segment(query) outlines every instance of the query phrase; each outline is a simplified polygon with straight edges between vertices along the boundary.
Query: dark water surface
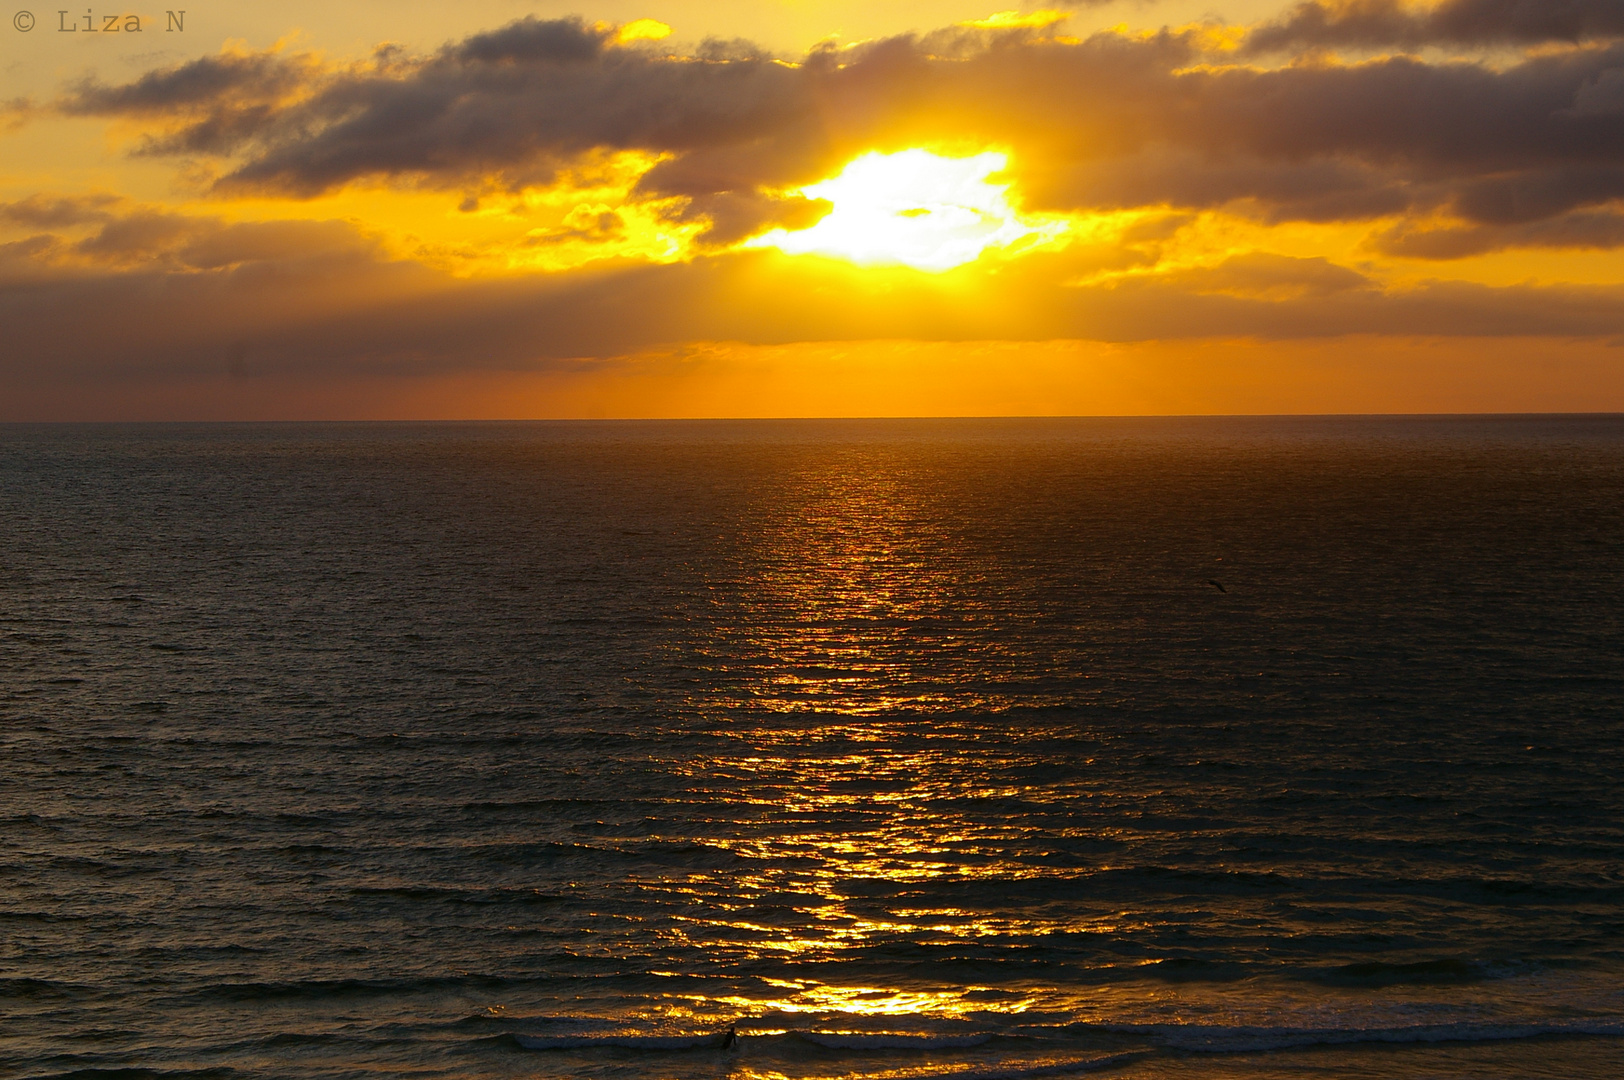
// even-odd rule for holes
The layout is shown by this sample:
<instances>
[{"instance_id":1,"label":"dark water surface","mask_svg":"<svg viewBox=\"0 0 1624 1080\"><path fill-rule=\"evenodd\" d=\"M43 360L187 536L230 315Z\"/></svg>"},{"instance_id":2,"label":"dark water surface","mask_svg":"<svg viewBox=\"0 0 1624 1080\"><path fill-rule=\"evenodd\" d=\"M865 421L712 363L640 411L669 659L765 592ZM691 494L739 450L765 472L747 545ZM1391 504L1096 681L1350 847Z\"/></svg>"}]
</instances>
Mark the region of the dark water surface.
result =
<instances>
[{"instance_id":1,"label":"dark water surface","mask_svg":"<svg viewBox=\"0 0 1624 1080\"><path fill-rule=\"evenodd\" d=\"M61 427L0 427L0 1069L6 1077L741 1077L1615 1077L1624 1069L1624 418L1516 418ZM699 1041L732 1025L742 1038L729 1050Z\"/></svg>"}]
</instances>

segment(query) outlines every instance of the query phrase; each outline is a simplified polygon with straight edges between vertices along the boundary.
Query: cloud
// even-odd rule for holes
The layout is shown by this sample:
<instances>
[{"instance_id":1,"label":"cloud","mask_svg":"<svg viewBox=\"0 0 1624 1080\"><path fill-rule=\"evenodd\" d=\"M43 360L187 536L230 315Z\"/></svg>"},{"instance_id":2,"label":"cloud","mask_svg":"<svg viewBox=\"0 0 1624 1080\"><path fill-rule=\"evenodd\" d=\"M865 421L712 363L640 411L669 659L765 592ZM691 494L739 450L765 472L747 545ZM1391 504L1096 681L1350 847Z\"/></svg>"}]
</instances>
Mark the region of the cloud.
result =
<instances>
[{"instance_id":1,"label":"cloud","mask_svg":"<svg viewBox=\"0 0 1624 1080\"><path fill-rule=\"evenodd\" d=\"M1539 248L1581 250L1602 250L1624 247L1624 212L1608 207L1599 209L1568 212L1556 217L1515 224L1403 223L1383 230L1372 238L1372 249L1386 255L1435 260L1457 259L1511 248Z\"/></svg>"},{"instance_id":2,"label":"cloud","mask_svg":"<svg viewBox=\"0 0 1624 1080\"><path fill-rule=\"evenodd\" d=\"M117 208L127 202L120 196L103 193L94 195L71 197L50 197L38 194L12 203L0 203L0 221L36 228L57 228L93 222L105 222L113 219Z\"/></svg>"},{"instance_id":3,"label":"cloud","mask_svg":"<svg viewBox=\"0 0 1624 1080\"><path fill-rule=\"evenodd\" d=\"M536 371L693 341L735 341L760 345L841 340L1029 341L1075 339L1123 342L1204 338L1310 339L1352 334L1605 337L1624 334L1624 288L1487 285L1439 281L1400 287L1325 259L1249 253L1202 265L1120 275L1077 285L1084 257L1072 251L1031 255L989 272L975 266L944 277L906 273L883 278L839 264L762 252L726 253L668 265L609 264L558 274L463 280L389 255L343 222L227 223L131 209L76 240L64 236L0 246L0 317L8 331L0 378L159 378L219 375L388 376L480 370ZM72 265L75 272L18 277L15 267ZM613 223L582 221L582 228L613 228Z\"/></svg>"},{"instance_id":4,"label":"cloud","mask_svg":"<svg viewBox=\"0 0 1624 1080\"><path fill-rule=\"evenodd\" d=\"M1194 268L1170 275L1165 280L1199 295L1223 295L1278 300L1329 296L1353 290L1369 290L1377 287L1376 283L1365 275L1320 257L1305 258L1255 252L1230 257L1218 265Z\"/></svg>"},{"instance_id":5,"label":"cloud","mask_svg":"<svg viewBox=\"0 0 1624 1080\"><path fill-rule=\"evenodd\" d=\"M1078 160L1055 167L1029 182L1027 194L1037 205L1059 209L1119 209L1165 204L1187 210L1215 209L1246 200L1257 217L1267 221L1358 221L1404 213L1419 204L1431 205L1446 197L1438 187L1352 158L1328 155L1300 160L1274 160L1252 155L1213 155L1189 148L1174 148L1163 143L1114 157Z\"/></svg>"},{"instance_id":6,"label":"cloud","mask_svg":"<svg viewBox=\"0 0 1624 1080\"><path fill-rule=\"evenodd\" d=\"M20 97L0 102L0 133L18 130L36 117L40 110L31 98Z\"/></svg>"},{"instance_id":7,"label":"cloud","mask_svg":"<svg viewBox=\"0 0 1624 1080\"><path fill-rule=\"evenodd\" d=\"M821 48L787 63L746 45L712 43L689 54L666 52L644 40L621 46L613 27L530 17L419 57L386 50L364 63L337 65L283 53L227 54L148 74L126 85L81 82L57 104L68 113L136 117L153 125L143 154L217 155L223 163L217 190L308 197L356 182L395 182L475 190L545 184L570 162L595 151L639 151L658 161L637 186L640 198L684 200L672 214L712 223L711 244L728 244L803 213L783 192L823 177L863 149L937 143L1012 146L1021 190L1035 208L1072 212L1135 206L1207 208L1245 201L1264 220L1360 220L1448 208L1468 221L1535 220L1624 197L1624 43L1529 56L1510 65L1388 57L1357 64L1207 65L1197 31L1060 39L1041 27L952 30L883 40L848 50ZM1451 2L1424 16L1451 27L1484 6ZM1580 24L1603 26L1601 7L1557 4ZM1409 8L1364 4L1368 17L1422 18Z\"/></svg>"},{"instance_id":8,"label":"cloud","mask_svg":"<svg viewBox=\"0 0 1624 1080\"><path fill-rule=\"evenodd\" d=\"M55 103L57 110L67 115L131 117L165 122L163 134L148 136L141 152L158 155L198 153L226 154L243 144L330 74L319 59L311 55L288 55L272 50L258 53L230 51L144 74L130 83L111 87L92 78L83 79Z\"/></svg>"},{"instance_id":9,"label":"cloud","mask_svg":"<svg viewBox=\"0 0 1624 1080\"><path fill-rule=\"evenodd\" d=\"M137 204L125 198L106 193L74 197L49 198L38 196L0 205L0 221L22 226L83 232L76 238L58 233L39 233L28 240L27 256L41 269L74 269L93 273L120 267L158 267L171 272L211 270L254 263L275 264L284 272L296 272L302 260L377 256L377 246L346 222L304 220L232 223L213 217L188 215Z\"/></svg>"},{"instance_id":10,"label":"cloud","mask_svg":"<svg viewBox=\"0 0 1624 1080\"><path fill-rule=\"evenodd\" d=\"M355 184L423 188L468 212L469 248L487 243L475 222L549 272L458 278L395 235L341 220L244 221L141 204L113 194L42 194L0 205L0 320L8 329L0 374L165 375L528 371L693 342L1171 340L1219 337L1292 340L1353 335L1613 337L1624 333L1624 287L1414 282L1375 265L1188 241L1214 220L1242 218L1255 236L1280 223L1359 223L1344 251L1368 234L1367 255L1443 261L1509 248L1594 249L1624 247L1624 41L1540 49L1483 60L1392 56L1351 63L1306 56L1279 66L1237 63L1195 30L1064 38L1039 21L898 37L786 59L746 43L713 41L685 51L605 25L530 17L421 55L388 48L351 63L291 52L230 52L151 72L121 85L86 79L65 89L57 112L132 120L146 133L137 150L217 175L214 195L307 199ZM830 208L794 192L869 149L1008 147L1014 194L1026 210L1109 222L1098 238L940 275L888 274L732 246L773 226L805 227ZM659 259L623 242L658 214L683 239L704 226L704 241ZM615 187L573 180L620 153L637 163ZM1431 20L1472 5L1453 2L1428 11L1367 3L1368 14ZM592 249L595 264L547 261L564 248Z\"/></svg>"},{"instance_id":11,"label":"cloud","mask_svg":"<svg viewBox=\"0 0 1624 1080\"><path fill-rule=\"evenodd\" d=\"M1427 7L1398 0L1311 0L1297 5L1286 17L1259 26L1249 34L1244 45L1249 52L1262 53L1316 47L1388 48L1394 47L1519 45L1609 39L1624 36L1624 4L1616 0L1447 0Z\"/></svg>"},{"instance_id":12,"label":"cloud","mask_svg":"<svg viewBox=\"0 0 1624 1080\"><path fill-rule=\"evenodd\" d=\"M514 170L527 180L551 163L597 148L681 152L779 134L804 114L810 103L793 93L794 72L761 58L667 58L646 47L611 47L612 32L574 19L545 21L528 17L499 30L478 34L427 57L407 58L387 51L368 64L325 67L309 57L267 53L205 58L116 87L88 81L74 88L59 105L66 113L168 119L172 126L145 146L148 153L246 153L247 160L221 182L225 187L310 195L359 178L408 174L454 183L487 173Z\"/></svg>"},{"instance_id":13,"label":"cloud","mask_svg":"<svg viewBox=\"0 0 1624 1080\"><path fill-rule=\"evenodd\" d=\"M274 50L260 53L228 52L147 73L131 83L112 87L90 79L82 81L58 105L69 115L162 115L174 112L185 114L244 101L273 102L300 90L307 79L319 69L313 57L287 57Z\"/></svg>"}]
</instances>

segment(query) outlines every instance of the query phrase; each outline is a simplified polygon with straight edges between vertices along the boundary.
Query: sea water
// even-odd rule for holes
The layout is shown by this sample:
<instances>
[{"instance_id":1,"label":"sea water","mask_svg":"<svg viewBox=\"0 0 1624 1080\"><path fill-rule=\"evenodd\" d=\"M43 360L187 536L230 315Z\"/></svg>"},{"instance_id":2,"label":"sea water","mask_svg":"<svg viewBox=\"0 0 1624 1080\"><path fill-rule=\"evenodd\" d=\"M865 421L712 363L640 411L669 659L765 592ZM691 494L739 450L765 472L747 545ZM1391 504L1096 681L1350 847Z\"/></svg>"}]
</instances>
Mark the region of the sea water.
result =
<instances>
[{"instance_id":1,"label":"sea water","mask_svg":"<svg viewBox=\"0 0 1624 1080\"><path fill-rule=\"evenodd\" d=\"M0 1074L31 1078L641 1077L1613 1077L1624 1068L1624 418L1429 418L4 427L0 446Z\"/></svg>"}]
</instances>

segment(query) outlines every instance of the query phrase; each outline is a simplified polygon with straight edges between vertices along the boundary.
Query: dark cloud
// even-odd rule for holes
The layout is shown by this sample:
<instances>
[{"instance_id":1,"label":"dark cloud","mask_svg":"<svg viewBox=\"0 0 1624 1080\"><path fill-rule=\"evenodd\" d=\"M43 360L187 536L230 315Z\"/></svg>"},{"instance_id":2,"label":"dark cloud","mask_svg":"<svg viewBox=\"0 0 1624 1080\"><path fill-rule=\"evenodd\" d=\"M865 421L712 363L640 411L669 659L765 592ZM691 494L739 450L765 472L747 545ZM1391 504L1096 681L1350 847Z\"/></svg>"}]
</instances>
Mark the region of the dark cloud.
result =
<instances>
[{"instance_id":1,"label":"dark cloud","mask_svg":"<svg viewBox=\"0 0 1624 1080\"><path fill-rule=\"evenodd\" d=\"M1511 225L1489 224L1463 224L1405 223L1382 231L1373 238L1372 247L1382 254L1433 260L1455 259L1511 248L1589 249L1600 250L1624 247L1624 213L1614 207L1570 212L1556 217Z\"/></svg>"},{"instance_id":2,"label":"dark cloud","mask_svg":"<svg viewBox=\"0 0 1624 1080\"><path fill-rule=\"evenodd\" d=\"M1512 173L1475 179L1461 186L1455 208L1469 220L1495 225L1531 223L1549 219L1579 206L1599 204L1624 194L1624 166L1595 165L1550 168L1539 170L1527 169Z\"/></svg>"},{"instance_id":3,"label":"dark cloud","mask_svg":"<svg viewBox=\"0 0 1624 1080\"><path fill-rule=\"evenodd\" d=\"M11 203L0 203L0 221L38 228L58 228L112 220L118 207L126 202L123 198L109 193L77 197L51 197L36 195Z\"/></svg>"},{"instance_id":4,"label":"dark cloud","mask_svg":"<svg viewBox=\"0 0 1624 1080\"><path fill-rule=\"evenodd\" d=\"M0 131L11 131L21 128L40 111L31 98L19 97L5 101L0 101Z\"/></svg>"},{"instance_id":5,"label":"dark cloud","mask_svg":"<svg viewBox=\"0 0 1624 1080\"><path fill-rule=\"evenodd\" d=\"M369 256L373 245L359 238L347 222L289 221L228 223L164 213L141 212L106 223L96 234L73 245L74 255L112 265L161 265L177 271L215 270L253 264L273 265L280 273L295 273L309 260L331 260L336 253L350 259Z\"/></svg>"},{"instance_id":6,"label":"dark cloud","mask_svg":"<svg viewBox=\"0 0 1624 1080\"><path fill-rule=\"evenodd\" d=\"M1117 157L1075 162L1052 170L1028 183L1027 196L1034 204L1061 209L1081 207L1126 208L1163 203L1187 209L1213 209L1244 200L1254 204L1253 213L1266 220L1343 221L1391 216L1443 197L1432 187L1352 158L1320 157L1301 160L1273 160L1247 155L1215 156L1162 144Z\"/></svg>"},{"instance_id":7,"label":"dark cloud","mask_svg":"<svg viewBox=\"0 0 1624 1080\"><path fill-rule=\"evenodd\" d=\"M254 264L276 267L276 273L297 274L313 262L376 260L376 244L358 234L351 223L332 221L225 222L216 218L186 215L140 206L113 195L51 199L38 196L0 206L0 221L35 228L79 230L78 238L58 233L42 233L6 246L16 255L31 260L38 277L51 276L49 271L74 271L79 278L127 268L141 268L172 273L220 270Z\"/></svg>"},{"instance_id":8,"label":"dark cloud","mask_svg":"<svg viewBox=\"0 0 1624 1080\"><path fill-rule=\"evenodd\" d=\"M236 374L398 375L471 370L534 370L694 341L735 341L754 344L851 340L1046 340L1076 338L1123 342L1209 337L1322 338L1349 334L1602 337L1624 334L1624 289L1428 283L1403 289L1323 259L1246 253L1212 265L1075 284L1081 256L1066 252L1030 255L983 275L971 293L929 275L903 276L888 283L815 260L792 259L769 252L731 253L662 266L617 264L522 278L460 280L407 261L393 261L342 223L228 224L135 212L105 224L84 242L38 239L0 247L0 270L33 260L77 259L92 268L67 277L38 276L0 288L0 321L8 328L0 379L198 376Z\"/></svg>"},{"instance_id":9,"label":"dark cloud","mask_svg":"<svg viewBox=\"0 0 1624 1080\"><path fill-rule=\"evenodd\" d=\"M48 280L63 276L50 265L51 254L60 246L60 238L50 234L36 234L20 240L0 243L0 298L5 295L4 290L25 290L37 288Z\"/></svg>"},{"instance_id":10,"label":"dark cloud","mask_svg":"<svg viewBox=\"0 0 1624 1080\"><path fill-rule=\"evenodd\" d=\"M68 115L130 116L163 122L167 130L144 141L143 152L151 154L228 154L261 131L301 96L329 75L314 57L264 53L225 53L150 72L130 83L113 87L89 78L80 82L58 101L57 108Z\"/></svg>"},{"instance_id":11,"label":"dark cloud","mask_svg":"<svg viewBox=\"0 0 1624 1080\"><path fill-rule=\"evenodd\" d=\"M1377 283L1362 274L1319 257L1303 258L1264 253L1248 253L1231 257L1218 265L1181 271L1169 278L1183 288L1200 295L1226 295L1281 300L1328 296L1352 290L1371 290Z\"/></svg>"},{"instance_id":12,"label":"dark cloud","mask_svg":"<svg viewBox=\"0 0 1624 1080\"><path fill-rule=\"evenodd\" d=\"M459 45L447 50L448 55L463 62L479 64L514 64L587 62L600 56L613 32L605 26L589 27L578 19L544 21L528 16L497 30L473 35Z\"/></svg>"},{"instance_id":13,"label":"dark cloud","mask_svg":"<svg viewBox=\"0 0 1624 1080\"><path fill-rule=\"evenodd\" d=\"M1569 112L1573 115L1614 116L1624 113L1624 69L1614 67L1603 71L1580 88L1575 97L1573 107Z\"/></svg>"},{"instance_id":14,"label":"dark cloud","mask_svg":"<svg viewBox=\"0 0 1624 1080\"><path fill-rule=\"evenodd\" d=\"M1446 0L1428 8L1398 0L1311 0L1296 6L1287 16L1254 29L1245 41L1248 51L1260 53L1319 47L1387 48L1392 47L1523 45L1551 42L1575 42L1624 36L1624 0Z\"/></svg>"},{"instance_id":15,"label":"dark cloud","mask_svg":"<svg viewBox=\"0 0 1624 1080\"><path fill-rule=\"evenodd\" d=\"M675 221L703 220L708 226L702 238L712 244L731 245L774 227L796 230L809 228L833 209L832 202L792 194L768 196L746 190L698 194L673 215Z\"/></svg>"},{"instance_id":16,"label":"dark cloud","mask_svg":"<svg viewBox=\"0 0 1624 1080\"><path fill-rule=\"evenodd\" d=\"M313 68L307 58L274 54L207 58L118 87L89 82L76 87L61 103L67 112L171 118L171 128L148 145L149 152L246 153L247 159L223 184L309 195L359 178L407 174L454 181L489 173L520 172L596 149L631 149L677 153L782 135L805 117L809 102L795 92L795 72L762 58L715 60L664 57L647 50L606 47L607 33L574 20L542 21L529 17L500 30L475 36L426 58L408 60L391 53L376 64L334 70Z\"/></svg>"},{"instance_id":17,"label":"dark cloud","mask_svg":"<svg viewBox=\"0 0 1624 1080\"><path fill-rule=\"evenodd\" d=\"M135 81L119 86L109 86L90 79L80 82L58 105L68 114L161 116L173 113L187 114L219 108L222 103L246 100L271 102L301 89L316 69L311 58L289 57L274 51L259 53L226 53L147 73Z\"/></svg>"},{"instance_id":18,"label":"dark cloud","mask_svg":"<svg viewBox=\"0 0 1624 1080\"><path fill-rule=\"evenodd\" d=\"M588 211L569 214L561 227L548 231L539 231L528 234L522 245L528 247L554 246L572 241L596 244L608 242L624 235L625 222L620 214L610 210Z\"/></svg>"}]
</instances>

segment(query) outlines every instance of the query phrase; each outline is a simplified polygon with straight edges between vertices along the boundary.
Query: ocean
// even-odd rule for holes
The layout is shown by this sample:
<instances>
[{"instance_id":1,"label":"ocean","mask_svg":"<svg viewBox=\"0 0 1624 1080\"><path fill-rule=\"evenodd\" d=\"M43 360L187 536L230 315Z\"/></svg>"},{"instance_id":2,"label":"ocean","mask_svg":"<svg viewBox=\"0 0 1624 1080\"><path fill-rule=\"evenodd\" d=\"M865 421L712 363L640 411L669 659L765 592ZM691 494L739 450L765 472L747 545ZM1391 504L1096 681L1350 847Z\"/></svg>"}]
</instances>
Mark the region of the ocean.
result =
<instances>
[{"instance_id":1,"label":"ocean","mask_svg":"<svg viewBox=\"0 0 1624 1080\"><path fill-rule=\"evenodd\" d=\"M1624 1076L1624 417L1521 417L3 426L0 439L0 1075L21 1078L670 1078L1472 1078Z\"/></svg>"}]
</instances>

